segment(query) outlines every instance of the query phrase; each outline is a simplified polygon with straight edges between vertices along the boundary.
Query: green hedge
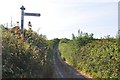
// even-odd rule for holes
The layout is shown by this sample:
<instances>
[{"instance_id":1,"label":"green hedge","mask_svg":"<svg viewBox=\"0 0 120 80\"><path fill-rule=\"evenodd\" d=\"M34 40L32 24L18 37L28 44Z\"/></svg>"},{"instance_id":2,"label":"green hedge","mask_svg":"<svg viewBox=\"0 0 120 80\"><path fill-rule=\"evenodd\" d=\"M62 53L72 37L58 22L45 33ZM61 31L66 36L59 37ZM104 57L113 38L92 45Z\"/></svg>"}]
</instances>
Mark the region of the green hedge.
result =
<instances>
[{"instance_id":1,"label":"green hedge","mask_svg":"<svg viewBox=\"0 0 120 80\"><path fill-rule=\"evenodd\" d=\"M115 39L107 40L108 39L103 39L99 40L100 39L96 40L93 40L85 45L83 46L79 46L78 48L78 44L75 43L74 40L70 41L67 43L59 43L59 49L61 53L62 58L64 57L67 62L78 69L79 69L85 72L90 74L93 78L118 78L119 74L120 66L119 68L120 64L120 55L118 51L118 48L117 43Z\"/></svg>"},{"instance_id":2,"label":"green hedge","mask_svg":"<svg viewBox=\"0 0 120 80\"><path fill-rule=\"evenodd\" d=\"M53 64L52 57L53 51L51 45L52 47L52 43L48 42L35 33L33 32L28 32L29 34L31 33L31 36L28 37L27 40L26 40L21 43L21 38L17 38L19 37L10 31L12 30L8 29L2 28L2 77L5 78L37 78L52 77L53 71Z\"/></svg>"}]
</instances>

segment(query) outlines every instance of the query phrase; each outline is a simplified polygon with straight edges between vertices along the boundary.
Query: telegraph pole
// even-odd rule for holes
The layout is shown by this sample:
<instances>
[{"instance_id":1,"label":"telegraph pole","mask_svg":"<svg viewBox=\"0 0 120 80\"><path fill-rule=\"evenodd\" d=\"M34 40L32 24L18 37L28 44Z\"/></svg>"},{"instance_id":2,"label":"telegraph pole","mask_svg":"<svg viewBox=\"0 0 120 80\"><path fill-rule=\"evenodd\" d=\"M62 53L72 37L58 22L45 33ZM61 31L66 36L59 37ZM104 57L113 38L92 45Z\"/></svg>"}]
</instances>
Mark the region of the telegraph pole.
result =
<instances>
[{"instance_id":1,"label":"telegraph pole","mask_svg":"<svg viewBox=\"0 0 120 80\"><path fill-rule=\"evenodd\" d=\"M11 21L10 25L12 28L13 24L12 21L12 17L11 16Z\"/></svg>"}]
</instances>

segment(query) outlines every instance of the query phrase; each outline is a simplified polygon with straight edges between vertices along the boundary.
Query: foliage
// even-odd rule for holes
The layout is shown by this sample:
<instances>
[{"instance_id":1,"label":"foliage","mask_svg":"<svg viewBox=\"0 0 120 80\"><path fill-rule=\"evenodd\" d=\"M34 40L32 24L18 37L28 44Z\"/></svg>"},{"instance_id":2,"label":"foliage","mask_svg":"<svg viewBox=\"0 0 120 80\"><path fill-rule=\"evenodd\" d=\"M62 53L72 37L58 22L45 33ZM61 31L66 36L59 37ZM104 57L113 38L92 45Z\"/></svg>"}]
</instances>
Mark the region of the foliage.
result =
<instances>
[{"instance_id":1,"label":"foliage","mask_svg":"<svg viewBox=\"0 0 120 80\"><path fill-rule=\"evenodd\" d=\"M67 62L71 65L85 72L90 74L93 78L119 78L119 74L118 76L120 69L120 65L119 60L120 62L120 57L119 53L116 39L92 39L92 35L91 37L86 34L84 34L88 36L86 37L87 36L79 37L79 39L75 37L76 39L77 40L73 40L66 43L59 43L59 49L61 53L62 58L65 58L66 62ZM78 45L79 42L79 47ZM90 43L89 41L90 39Z\"/></svg>"},{"instance_id":2,"label":"foliage","mask_svg":"<svg viewBox=\"0 0 120 80\"><path fill-rule=\"evenodd\" d=\"M60 41L60 43L66 43L70 40L66 38L62 38Z\"/></svg>"},{"instance_id":3,"label":"foliage","mask_svg":"<svg viewBox=\"0 0 120 80\"><path fill-rule=\"evenodd\" d=\"M58 44L60 40L61 39L56 38L54 39L53 40L53 46L54 48L57 44L58 46Z\"/></svg>"},{"instance_id":4,"label":"foliage","mask_svg":"<svg viewBox=\"0 0 120 80\"><path fill-rule=\"evenodd\" d=\"M2 77L5 78L37 78L52 77L53 70L52 55L52 41L51 44L46 40L44 39L39 35L31 30L25 30L25 38L18 33L18 34L14 32L16 30L14 29L10 29L2 27L2 66Z\"/></svg>"},{"instance_id":5,"label":"foliage","mask_svg":"<svg viewBox=\"0 0 120 80\"><path fill-rule=\"evenodd\" d=\"M75 39L72 40L76 40L75 41L78 45L79 46L83 46L88 43L92 40L93 40L93 34L91 33L92 34L85 33L78 31L78 35L79 33L78 38L76 35Z\"/></svg>"}]
</instances>

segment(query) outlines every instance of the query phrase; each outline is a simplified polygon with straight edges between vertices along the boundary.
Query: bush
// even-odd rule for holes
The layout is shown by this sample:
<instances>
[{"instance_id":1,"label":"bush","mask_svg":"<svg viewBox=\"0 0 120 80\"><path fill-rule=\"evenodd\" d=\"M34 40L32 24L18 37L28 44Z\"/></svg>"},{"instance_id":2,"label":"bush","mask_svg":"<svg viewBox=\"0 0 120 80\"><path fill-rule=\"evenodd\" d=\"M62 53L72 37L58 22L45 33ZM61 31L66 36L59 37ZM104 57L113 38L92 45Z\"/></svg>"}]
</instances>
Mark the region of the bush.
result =
<instances>
[{"instance_id":1,"label":"bush","mask_svg":"<svg viewBox=\"0 0 120 80\"><path fill-rule=\"evenodd\" d=\"M52 44L48 44L48 42L44 39L34 32L30 31L29 30L24 33L27 35L27 38L25 39L21 36L14 34L13 30L11 33L10 29L8 29L2 28L2 60L2 77L5 78L37 78L52 77L53 71L52 54Z\"/></svg>"},{"instance_id":2,"label":"bush","mask_svg":"<svg viewBox=\"0 0 120 80\"><path fill-rule=\"evenodd\" d=\"M76 41L74 40L70 41L67 43L59 43L59 49L61 53L62 57L64 57L69 64L77 68L78 69L82 70L84 72L91 74L92 77L95 78L119 78L120 62L119 64L120 58L120 57L119 53L116 39L109 39L111 40L105 39L96 39L92 40L88 43L89 39L88 41L85 40L89 38L80 38L80 37L76 39ZM77 43L79 43L79 47L78 45ZM76 42L77 41L79 42Z\"/></svg>"}]
</instances>

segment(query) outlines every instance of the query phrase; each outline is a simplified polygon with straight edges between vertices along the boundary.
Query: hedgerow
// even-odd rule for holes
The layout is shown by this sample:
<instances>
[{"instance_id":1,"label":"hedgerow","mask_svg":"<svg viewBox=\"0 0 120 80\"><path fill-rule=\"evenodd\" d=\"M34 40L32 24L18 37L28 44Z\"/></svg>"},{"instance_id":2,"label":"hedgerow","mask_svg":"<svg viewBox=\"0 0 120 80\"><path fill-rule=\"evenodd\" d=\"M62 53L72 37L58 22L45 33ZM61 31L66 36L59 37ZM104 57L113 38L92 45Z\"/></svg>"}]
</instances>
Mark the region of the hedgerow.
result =
<instances>
[{"instance_id":1,"label":"hedgerow","mask_svg":"<svg viewBox=\"0 0 120 80\"><path fill-rule=\"evenodd\" d=\"M2 29L2 77L5 78L39 78L52 77L53 71L52 55L53 51L51 45L52 47L52 43L51 43L44 39L39 35L31 30L26 30L25 33L25 37L21 36L20 34L18 29L17 28L18 32L16 30L16 34L15 31L14 33L15 29L8 29L10 28L1 27Z\"/></svg>"},{"instance_id":2,"label":"hedgerow","mask_svg":"<svg viewBox=\"0 0 120 80\"><path fill-rule=\"evenodd\" d=\"M64 58L65 58L66 62L67 62L74 67L86 73L91 75L94 78L119 78L120 64L120 57L119 53L120 53L118 50L117 40L115 39L94 39L89 37L89 34L88 37L83 36L79 38L78 39L79 35L76 39L76 36L73 40L66 42L68 43L61 43L60 41L59 45L59 49L61 53L61 57Z\"/></svg>"}]
</instances>

